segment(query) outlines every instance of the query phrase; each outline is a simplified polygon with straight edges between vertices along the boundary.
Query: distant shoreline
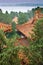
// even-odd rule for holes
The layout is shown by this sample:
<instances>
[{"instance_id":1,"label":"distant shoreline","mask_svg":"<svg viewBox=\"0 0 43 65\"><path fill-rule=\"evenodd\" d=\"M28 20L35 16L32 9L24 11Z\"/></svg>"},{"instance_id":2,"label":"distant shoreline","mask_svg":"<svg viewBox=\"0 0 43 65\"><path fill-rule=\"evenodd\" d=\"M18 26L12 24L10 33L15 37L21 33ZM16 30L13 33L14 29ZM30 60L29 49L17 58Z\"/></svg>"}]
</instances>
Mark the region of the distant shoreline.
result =
<instances>
[{"instance_id":1,"label":"distant shoreline","mask_svg":"<svg viewBox=\"0 0 43 65\"><path fill-rule=\"evenodd\" d=\"M43 6L43 3L37 3L39 2L35 3L30 2L32 3L28 2L18 2L14 3L0 3L0 6Z\"/></svg>"}]
</instances>

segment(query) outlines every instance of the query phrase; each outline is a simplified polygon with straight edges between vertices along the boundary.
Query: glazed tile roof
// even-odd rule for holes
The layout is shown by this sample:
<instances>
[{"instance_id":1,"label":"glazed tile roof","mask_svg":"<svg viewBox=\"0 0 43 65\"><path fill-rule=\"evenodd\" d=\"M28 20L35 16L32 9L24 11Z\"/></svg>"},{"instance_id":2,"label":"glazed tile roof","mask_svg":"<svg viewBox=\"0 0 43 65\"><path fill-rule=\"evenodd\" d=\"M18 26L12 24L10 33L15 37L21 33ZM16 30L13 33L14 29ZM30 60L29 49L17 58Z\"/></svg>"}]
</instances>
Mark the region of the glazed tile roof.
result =
<instances>
[{"instance_id":1,"label":"glazed tile roof","mask_svg":"<svg viewBox=\"0 0 43 65\"><path fill-rule=\"evenodd\" d=\"M12 30L12 29L11 25L3 23L0 23L0 29L4 30L4 32L11 32Z\"/></svg>"},{"instance_id":2,"label":"glazed tile roof","mask_svg":"<svg viewBox=\"0 0 43 65\"><path fill-rule=\"evenodd\" d=\"M26 24L18 25L16 26L17 30L21 32L22 33L27 37L29 36L30 38L30 33L34 33L32 32L33 26L33 24L29 23L33 21L33 17L29 22L25 23Z\"/></svg>"},{"instance_id":3,"label":"glazed tile roof","mask_svg":"<svg viewBox=\"0 0 43 65\"><path fill-rule=\"evenodd\" d=\"M20 25L16 25L16 29L26 36L26 37L30 37L31 38L30 32L32 35L33 33L33 31L32 31L34 27L34 25L38 19L43 18L43 14L41 13L36 13L34 17L29 20L29 21L24 24Z\"/></svg>"}]
</instances>

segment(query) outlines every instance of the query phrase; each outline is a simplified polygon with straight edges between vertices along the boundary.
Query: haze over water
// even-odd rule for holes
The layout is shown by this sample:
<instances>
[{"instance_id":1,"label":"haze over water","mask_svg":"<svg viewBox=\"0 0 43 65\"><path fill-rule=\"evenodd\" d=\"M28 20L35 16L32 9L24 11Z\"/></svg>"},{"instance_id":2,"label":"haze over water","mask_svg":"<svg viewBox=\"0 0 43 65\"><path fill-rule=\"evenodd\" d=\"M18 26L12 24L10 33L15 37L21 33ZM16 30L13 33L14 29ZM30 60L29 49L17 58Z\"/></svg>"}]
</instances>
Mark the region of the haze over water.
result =
<instances>
[{"instance_id":1,"label":"haze over water","mask_svg":"<svg viewBox=\"0 0 43 65\"><path fill-rule=\"evenodd\" d=\"M43 0L0 0L0 10L1 8L4 14L6 10L10 13L12 11L17 12L21 11L22 12L27 12L27 10L31 10L31 9L36 7L39 6L43 6Z\"/></svg>"},{"instance_id":2,"label":"haze over water","mask_svg":"<svg viewBox=\"0 0 43 65\"><path fill-rule=\"evenodd\" d=\"M32 10L31 9L36 7L37 6L33 7L32 7L20 6L0 6L0 10L1 8L3 13L5 13L7 10L9 14L11 11L15 12L19 12L19 11L23 12L27 12L28 10Z\"/></svg>"}]
</instances>

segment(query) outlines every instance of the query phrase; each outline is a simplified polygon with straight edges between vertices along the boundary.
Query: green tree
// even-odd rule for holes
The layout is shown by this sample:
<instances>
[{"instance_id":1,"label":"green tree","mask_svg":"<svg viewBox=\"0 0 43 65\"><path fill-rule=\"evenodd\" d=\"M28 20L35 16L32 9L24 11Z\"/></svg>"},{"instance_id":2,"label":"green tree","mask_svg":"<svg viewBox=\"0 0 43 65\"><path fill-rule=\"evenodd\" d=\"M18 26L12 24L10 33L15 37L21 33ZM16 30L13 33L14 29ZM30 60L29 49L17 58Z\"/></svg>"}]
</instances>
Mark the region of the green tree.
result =
<instances>
[{"instance_id":1,"label":"green tree","mask_svg":"<svg viewBox=\"0 0 43 65\"><path fill-rule=\"evenodd\" d=\"M5 18L2 20L6 23L11 23L12 19L9 13L6 11L3 18Z\"/></svg>"},{"instance_id":2,"label":"green tree","mask_svg":"<svg viewBox=\"0 0 43 65\"><path fill-rule=\"evenodd\" d=\"M43 65L43 19L40 20L39 19L35 25L33 30L34 34L32 34L31 38L32 36L32 40L29 47L30 54L30 58L31 64L29 65Z\"/></svg>"},{"instance_id":3,"label":"green tree","mask_svg":"<svg viewBox=\"0 0 43 65\"><path fill-rule=\"evenodd\" d=\"M3 31L1 29L0 32L0 51L2 52L3 49L6 44L8 43L5 35Z\"/></svg>"},{"instance_id":4,"label":"green tree","mask_svg":"<svg viewBox=\"0 0 43 65\"><path fill-rule=\"evenodd\" d=\"M18 16L18 12L14 12L12 11L11 10L10 15L12 19L16 16Z\"/></svg>"},{"instance_id":5,"label":"green tree","mask_svg":"<svg viewBox=\"0 0 43 65\"><path fill-rule=\"evenodd\" d=\"M0 32L0 65L21 65L21 61L18 56L19 49L20 50L24 51L24 52L26 55L26 59L27 57L28 53L27 55L28 51L28 48L27 48L20 46L15 47L14 44L13 42L12 44L12 41L6 38L6 37L3 31L1 29ZM13 40L16 41L16 40L17 39ZM27 62L27 61L26 60L26 62ZM25 64L24 63L24 65L25 65Z\"/></svg>"},{"instance_id":6,"label":"green tree","mask_svg":"<svg viewBox=\"0 0 43 65\"><path fill-rule=\"evenodd\" d=\"M19 65L20 65L20 62L17 56L17 51L15 47L14 48L14 43L11 42L14 40L10 41L11 40L7 39L3 31L1 29L0 32L0 65L16 65L14 64Z\"/></svg>"},{"instance_id":7,"label":"green tree","mask_svg":"<svg viewBox=\"0 0 43 65\"><path fill-rule=\"evenodd\" d=\"M22 24L28 21L28 18L26 13L19 12L18 21L19 24Z\"/></svg>"}]
</instances>

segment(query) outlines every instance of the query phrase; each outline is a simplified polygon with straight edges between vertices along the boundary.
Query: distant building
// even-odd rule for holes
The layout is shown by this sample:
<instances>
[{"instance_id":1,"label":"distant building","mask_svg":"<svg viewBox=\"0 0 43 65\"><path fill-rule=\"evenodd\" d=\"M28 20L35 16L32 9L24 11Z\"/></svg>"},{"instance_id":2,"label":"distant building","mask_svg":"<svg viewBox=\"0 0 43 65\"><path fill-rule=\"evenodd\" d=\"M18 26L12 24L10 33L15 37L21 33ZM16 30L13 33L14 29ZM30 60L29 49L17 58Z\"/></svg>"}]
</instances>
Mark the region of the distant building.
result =
<instances>
[{"instance_id":1,"label":"distant building","mask_svg":"<svg viewBox=\"0 0 43 65\"><path fill-rule=\"evenodd\" d=\"M12 22L16 22L14 23L18 24L18 17L15 16L12 20Z\"/></svg>"}]
</instances>

